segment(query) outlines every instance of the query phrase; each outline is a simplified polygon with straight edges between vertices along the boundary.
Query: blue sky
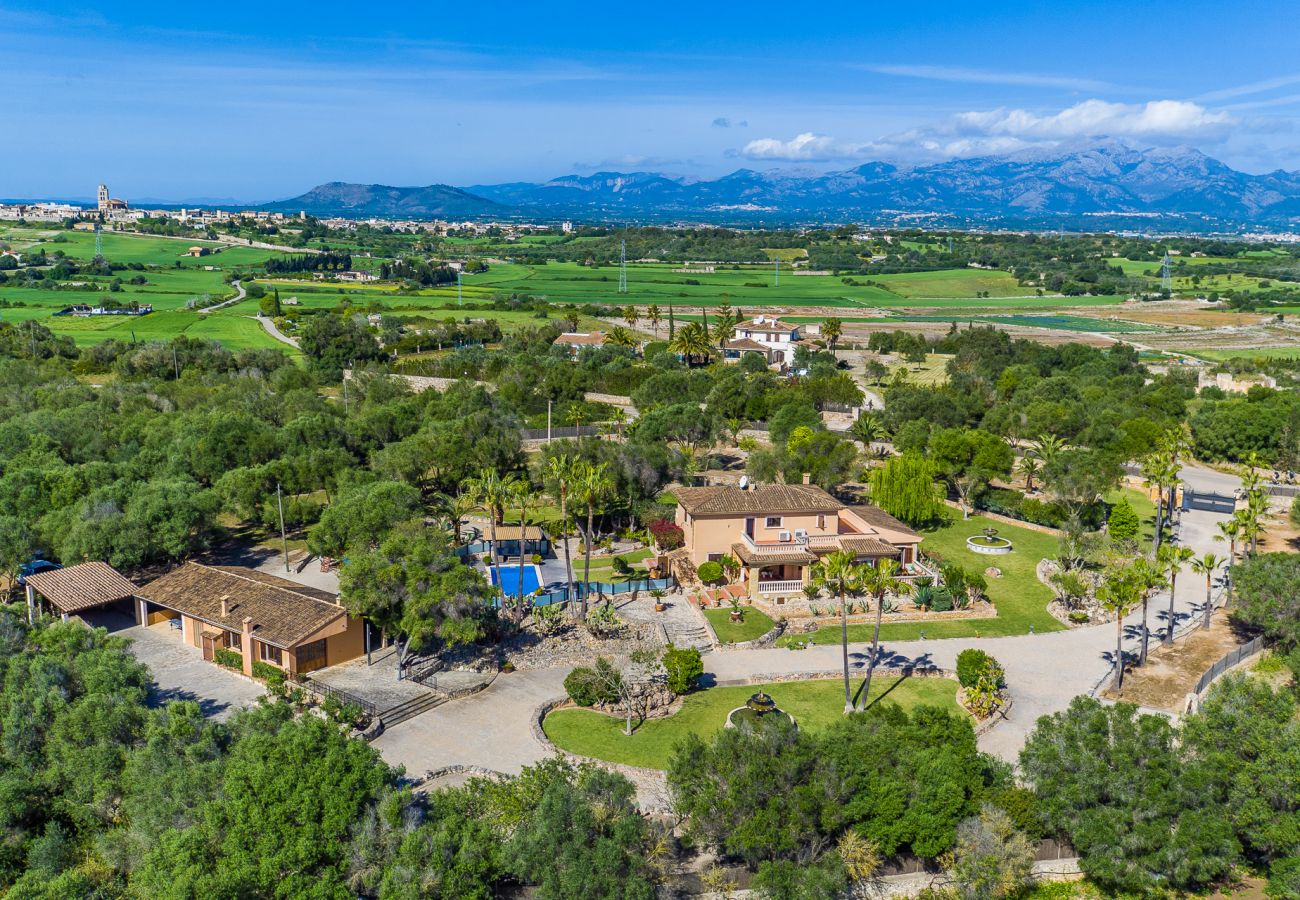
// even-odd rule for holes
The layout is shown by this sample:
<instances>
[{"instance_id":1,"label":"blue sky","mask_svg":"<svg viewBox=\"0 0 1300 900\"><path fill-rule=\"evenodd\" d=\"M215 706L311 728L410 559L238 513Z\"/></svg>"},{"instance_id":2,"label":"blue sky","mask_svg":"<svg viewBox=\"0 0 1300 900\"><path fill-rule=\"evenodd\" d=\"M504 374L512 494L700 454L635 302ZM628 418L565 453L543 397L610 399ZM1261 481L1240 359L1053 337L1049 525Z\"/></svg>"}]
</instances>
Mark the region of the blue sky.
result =
<instances>
[{"instance_id":1,"label":"blue sky","mask_svg":"<svg viewBox=\"0 0 1300 900\"><path fill-rule=\"evenodd\" d=\"M1078 2L874 4L660 3L656 4L482 3L360 4L282 2L37 4L0 1L0 73L6 122L0 149L0 197L89 197L100 179L123 197L270 199L291 196L325 180L418 184L540 180L572 172L651 170L709 178L743 166L847 168L872 158L911 163L1117 138L1139 146L1189 144L1244 170L1299 169L1296 122L1300 121L1300 26L1292 3Z\"/></svg>"}]
</instances>

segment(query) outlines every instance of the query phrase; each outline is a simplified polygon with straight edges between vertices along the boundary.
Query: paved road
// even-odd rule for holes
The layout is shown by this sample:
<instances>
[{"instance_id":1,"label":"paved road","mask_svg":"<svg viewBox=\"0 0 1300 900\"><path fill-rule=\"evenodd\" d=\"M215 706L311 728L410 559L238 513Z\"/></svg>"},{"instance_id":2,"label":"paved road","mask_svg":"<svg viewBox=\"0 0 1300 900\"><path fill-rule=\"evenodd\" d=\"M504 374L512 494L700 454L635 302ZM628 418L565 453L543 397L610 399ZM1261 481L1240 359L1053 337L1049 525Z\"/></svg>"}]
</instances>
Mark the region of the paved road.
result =
<instances>
[{"instance_id":1,"label":"paved road","mask_svg":"<svg viewBox=\"0 0 1300 900\"><path fill-rule=\"evenodd\" d=\"M1013 762L1039 717L1066 708L1073 697L1090 692L1111 673L1116 634L1113 624L1043 634L1008 637L886 642L882 648L884 666L927 663L952 670L959 651L974 646L993 654L1005 667L1015 703L1007 719L981 737L981 749ZM512 772L545 756L544 748L533 738L527 721L535 707L563 693L564 668L512 673L497 680L490 689L472 698L447 704L401 725L375 743L387 759L417 773L451 764L471 764ZM839 646L829 645L798 650L768 649L717 652L706 655L706 669L720 680L745 679L784 673L837 673L841 667ZM1175 539L1200 554L1210 551L1223 557L1227 548L1216 539L1218 523L1227 517L1199 510L1182 513ZM1176 627L1187 624L1204 609L1204 581L1186 570L1178 580L1175 607ZM1149 621L1154 646L1167 619L1168 592L1151 600ZM1140 611L1124 620L1124 653L1135 654L1140 643ZM1207 490L1231 476L1194 468L1186 473L1193 484ZM851 663L860 678L869 644L851 644Z\"/></svg>"},{"instance_id":2,"label":"paved road","mask_svg":"<svg viewBox=\"0 0 1300 900\"><path fill-rule=\"evenodd\" d=\"M289 337L279 330L271 318L264 316L259 313L255 318L272 337L286 344L295 348L299 348L299 343L297 339Z\"/></svg>"},{"instance_id":3,"label":"paved road","mask_svg":"<svg viewBox=\"0 0 1300 900\"><path fill-rule=\"evenodd\" d=\"M221 303L198 310L200 314L206 314L240 302L246 298L246 290L238 280L231 282L237 291L236 295L232 298Z\"/></svg>"}]
</instances>

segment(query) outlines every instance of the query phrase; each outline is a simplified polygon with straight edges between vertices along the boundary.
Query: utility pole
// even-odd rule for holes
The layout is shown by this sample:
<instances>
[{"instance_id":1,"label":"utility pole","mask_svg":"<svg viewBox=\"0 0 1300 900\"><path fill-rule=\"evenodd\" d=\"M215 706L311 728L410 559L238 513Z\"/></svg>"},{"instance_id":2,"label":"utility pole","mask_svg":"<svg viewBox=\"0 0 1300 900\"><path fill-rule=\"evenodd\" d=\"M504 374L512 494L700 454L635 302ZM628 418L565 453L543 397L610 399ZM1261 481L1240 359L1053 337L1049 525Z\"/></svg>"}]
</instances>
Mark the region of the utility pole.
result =
<instances>
[{"instance_id":1,"label":"utility pole","mask_svg":"<svg viewBox=\"0 0 1300 900\"><path fill-rule=\"evenodd\" d=\"M31 346L31 355L34 362L37 358L36 349L36 342L34 328L36 320L32 319L29 322L29 330Z\"/></svg>"},{"instance_id":2,"label":"utility pole","mask_svg":"<svg viewBox=\"0 0 1300 900\"><path fill-rule=\"evenodd\" d=\"M620 244L620 271L618 293L623 294L628 293L626 251L626 241L622 240Z\"/></svg>"},{"instance_id":3,"label":"utility pole","mask_svg":"<svg viewBox=\"0 0 1300 900\"><path fill-rule=\"evenodd\" d=\"M282 547L284 558L284 562L286 573L291 571L289 565L287 547L287 538L284 520L281 487L277 481L277 504L279 516L279 521L282 539Z\"/></svg>"},{"instance_id":4,"label":"utility pole","mask_svg":"<svg viewBox=\"0 0 1300 900\"><path fill-rule=\"evenodd\" d=\"M552 406L553 402L552 399L548 399L547 404L547 445L549 446L551 442L552 424Z\"/></svg>"},{"instance_id":5,"label":"utility pole","mask_svg":"<svg viewBox=\"0 0 1300 900\"><path fill-rule=\"evenodd\" d=\"M348 405L347 382L348 380L345 375L343 382L343 398L345 409L345 419L348 414Z\"/></svg>"},{"instance_id":6,"label":"utility pole","mask_svg":"<svg viewBox=\"0 0 1300 900\"><path fill-rule=\"evenodd\" d=\"M462 281L461 283L462 274L460 270L457 270L457 296L458 306L462 305Z\"/></svg>"},{"instance_id":7,"label":"utility pole","mask_svg":"<svg viewBox=\"0 0 1300 900\"><path fill-rule=\"evenodd\" d=\"M774 286L779 286L779 265L780 261L778 256L778 258L774 259L774 273L775 277L774 282Z\"/></svg>"},{"instance_id":8,"label":"utility pole","mask_svg":"<svg viewBox=\"0 0 1300 900\"><path fill-rule=\"evenodd\" d=\"M173 354L174 374L176 380L179 380L179 370L177 352L174 342L172 348Z\"/></svg>"}]
</instances>

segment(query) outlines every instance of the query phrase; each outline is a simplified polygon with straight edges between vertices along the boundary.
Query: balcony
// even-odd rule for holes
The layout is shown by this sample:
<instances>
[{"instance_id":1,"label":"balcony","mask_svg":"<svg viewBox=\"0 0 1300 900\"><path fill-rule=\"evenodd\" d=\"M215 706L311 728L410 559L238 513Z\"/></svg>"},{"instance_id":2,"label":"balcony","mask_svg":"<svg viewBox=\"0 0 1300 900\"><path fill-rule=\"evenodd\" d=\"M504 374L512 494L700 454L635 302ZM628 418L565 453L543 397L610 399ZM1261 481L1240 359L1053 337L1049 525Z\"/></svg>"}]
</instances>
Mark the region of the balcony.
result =
<instances>
[{"instance_id":1,"label":"balcony","mask_svg":"<svg viewBox=\"0 0 1300 900\"><path fill-rule=\"evenodd\" d=\"M790 541L770 541L758 542L751 536L747 534L742 534L742 539L745 545L756 554L776 554L787 553L794 550L810 550L816 548L838 547L839 535L830 535L792 536Z\"/></svg>"},{"instance_id":2,"label":"balcony","mask_svg":"<svg viewBox=\"0 0 1300 900\"><path fill-rule=\"evenodd\" d=\"M796 594L802 592L804 585L803 581L797 580L759 581L757 588L759 594Z\"/></svg>"}]
</instances>

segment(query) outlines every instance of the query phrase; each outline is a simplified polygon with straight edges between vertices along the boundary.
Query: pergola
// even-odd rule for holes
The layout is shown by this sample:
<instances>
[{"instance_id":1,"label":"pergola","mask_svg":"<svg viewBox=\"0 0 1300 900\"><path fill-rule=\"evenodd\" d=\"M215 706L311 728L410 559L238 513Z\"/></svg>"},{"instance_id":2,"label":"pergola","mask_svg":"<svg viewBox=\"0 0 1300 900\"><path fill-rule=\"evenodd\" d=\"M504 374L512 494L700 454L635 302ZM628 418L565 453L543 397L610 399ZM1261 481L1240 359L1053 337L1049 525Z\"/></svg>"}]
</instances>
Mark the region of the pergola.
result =
<instances>
[{"instance_id":1,"label":"pergola","mask_svg":"<svg viewBox=\"0 0 1300 900\"><path fill-rule=\"evenodd\" d=\"M66 621L71 616L135 596L136 586L106 563L97 561L83 563L64 568L45 571L25 578L29 621L34 620L39 595Z\"/></svg>"}]
</instances>

